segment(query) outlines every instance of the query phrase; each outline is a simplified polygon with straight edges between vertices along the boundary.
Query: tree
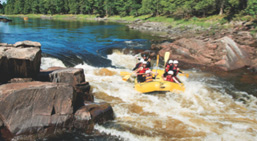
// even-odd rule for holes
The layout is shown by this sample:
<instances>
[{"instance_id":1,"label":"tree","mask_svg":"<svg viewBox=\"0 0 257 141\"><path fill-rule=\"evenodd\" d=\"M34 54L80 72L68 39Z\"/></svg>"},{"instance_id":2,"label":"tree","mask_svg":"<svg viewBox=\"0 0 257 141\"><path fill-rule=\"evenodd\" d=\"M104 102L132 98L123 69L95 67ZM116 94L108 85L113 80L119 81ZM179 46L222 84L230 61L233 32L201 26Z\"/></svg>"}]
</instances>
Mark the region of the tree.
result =
<instances>
[{"instance_id":1,"label":"tree","mask_svg":"<svg viewBox=\"0 0 257 141\"><path fill-rule=\"evenodd\" d=\"M78 14L79 4L77 0L68 0L69 13L72 14Z\"/></svg>"},{"instance_id":2,"label":"tree","mask_svg":"<svg viewBox=\"0 0 257 141\"><path fill-rule=\"evenodd\" d=\"M0 9L4 8L3 7L1 3L1 0L0 1Z\"/></svg>"},{"instance_id":3,"label":"tree","mask_svg":"<svg viewBox=\"0 0 257 141\"><path fill-rule=\"evenodd\" d=\"M247 8L246 9L246 13L250 15L254 15L252 16L257 15L257 1L255 0L248 0Z\"/></svg>"}]
</instances>

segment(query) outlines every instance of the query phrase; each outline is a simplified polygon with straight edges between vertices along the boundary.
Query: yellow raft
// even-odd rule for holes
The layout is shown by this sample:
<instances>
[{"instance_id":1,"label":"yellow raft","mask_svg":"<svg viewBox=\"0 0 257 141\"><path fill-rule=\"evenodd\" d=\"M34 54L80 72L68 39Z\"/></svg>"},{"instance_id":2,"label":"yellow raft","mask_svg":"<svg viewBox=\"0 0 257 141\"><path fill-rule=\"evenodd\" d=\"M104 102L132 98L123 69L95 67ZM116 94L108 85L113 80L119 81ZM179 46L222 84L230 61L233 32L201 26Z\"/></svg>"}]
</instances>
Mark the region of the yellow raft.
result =
<instances>
[{"instance_id":1,"label":"yellow raft","mask_svg":"<svg viewBox=\"0 0 257 141\"><path fill-rule=\"evenodd\" d=\"M162 70L157 70L157 71L158 75L155 77L157 78L150 82L148 82L138 83L136 79L135 80L135 89L140 92L142 93L159 92L172 92L179 93L184 91L185 89L184 85L168 81L163 80L162 75L164 71ZM156 70L153 70L154 73Z\"/></svg>"}]
</instances>

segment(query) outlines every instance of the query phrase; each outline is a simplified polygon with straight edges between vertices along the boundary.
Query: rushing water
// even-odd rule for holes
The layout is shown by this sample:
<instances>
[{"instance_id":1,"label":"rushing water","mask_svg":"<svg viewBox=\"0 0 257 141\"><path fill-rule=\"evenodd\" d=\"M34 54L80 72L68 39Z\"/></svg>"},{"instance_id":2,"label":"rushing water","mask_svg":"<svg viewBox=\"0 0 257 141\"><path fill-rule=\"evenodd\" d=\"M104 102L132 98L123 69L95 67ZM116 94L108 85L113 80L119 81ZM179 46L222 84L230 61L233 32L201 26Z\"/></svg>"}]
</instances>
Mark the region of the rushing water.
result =
<instances>
[{"instance_id":1,"label":"rushing water","mask_svg":"<svg viewBox=\"0 0 257 141\"><path fill-rule=\"evenodd\" d=\"M97 102L105 101L111 104L114 110L116 117L114 121L108 122L103 125L96 125L95 129L99 132L106 134L105 136L91 136L81 133L72 133L59 138L65 140L129 140L133 141L140 140L209 140L230 140L228 141L241 140L253 141L257 140L257 94L256 83L257 79L255 75L242 71L230 73L217 73L203 72L196 69L184 70L190 75L189 78L181 77L186 87L186 92L179 94L170 93L141 94L133 89L133 83L123 81L119 74L120 72L125 71L131 72L131 68L133 68L137 61L135 55L129 54L125 55L120 50L124 48L137 49L148 49L151 44L150 40L157 38L144 33L130 30L122 24L108 23L40 20L34 19L27 22L15 17L13 23L0 23L0 42L15 43L16 41L29 40L37 41L41 43L44 56L42 60L41 68L44 69L53 66L73 66L84 69L86 78L90 83Z\"/></svg>"}]
</instances>

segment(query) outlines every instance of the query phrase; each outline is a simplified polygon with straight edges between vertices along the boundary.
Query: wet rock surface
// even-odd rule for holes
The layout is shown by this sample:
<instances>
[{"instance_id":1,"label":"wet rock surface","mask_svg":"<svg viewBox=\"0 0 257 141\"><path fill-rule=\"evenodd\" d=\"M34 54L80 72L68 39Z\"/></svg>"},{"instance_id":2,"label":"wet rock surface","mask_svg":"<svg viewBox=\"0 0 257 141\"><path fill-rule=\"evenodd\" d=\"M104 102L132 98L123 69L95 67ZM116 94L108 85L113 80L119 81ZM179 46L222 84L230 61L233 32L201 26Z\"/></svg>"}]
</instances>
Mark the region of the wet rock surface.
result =
<instances>
[{"instance_id":1,"label":"wet rock surface","mask_svg":"<svg viewBox=\"0 0 257 141\"><path fill-rule=\"evenodd\" d=\"M0 140L9 140L13 139L20 140L34 140L48 136L70 132L74 130L79 130L86 133L91 133L93 130L96 123L100 124L106 121L114 119L114 114L111 106L106 103L94 103L94 96L90 90L90 85L85 79L84 70L77 68L69 68L53 67L46 70L40 70L41 50L40 43L28 41L21 42L18 42L13 45L4 43L0 43L0 85L0 108Z\"/></svg>"},{"instance_id":2,"label":"wet rock surface","mask_svg":"<svg viewBox=\"0 0 257 141\"><path fill-rule=\"evenodd\" d=\"M25 47L5 44L1 44L0 49L0 79L1 77L0 83L3 83L7 81L12 78L35 78L38 72L39 72L39 68L41 63L41 51L40 46L35 47L32 44L39 44L41 43L31 42L31 44L25 44L28 45Z\"/></svg>"},{"instance_id":3,"label":"wet rock surface","mask_svg":"<svg viewBox=\"0 0 257 141\"><path fill-rule=\"evenodd\" d=\"M136 21L129 25L129 29L130 28L143 31L150 31L154 34L156 32L162 32L166 34L161 34L158 36L165 37L171 39L171 42L166 42L162 43L152 44L151 48L153 51L157 51L160 56L164 57L165 52L170 52L171 54L170 59L174 59L178 60L184 64L189 64L192 66L203 68L217 69L218 70L229 71L238 69L246 67L253 71L256 71L257 62L255 61L257 56L257 38L249 32L253 27L253 22L241 22L231 23L233 26L233 28L225 29L221 28L219 24L215 27L210 27L205 29L200 27L194 26L179 27L173 28L170 26L161 23L149 22Z\"/></svg>"}]
</instances>

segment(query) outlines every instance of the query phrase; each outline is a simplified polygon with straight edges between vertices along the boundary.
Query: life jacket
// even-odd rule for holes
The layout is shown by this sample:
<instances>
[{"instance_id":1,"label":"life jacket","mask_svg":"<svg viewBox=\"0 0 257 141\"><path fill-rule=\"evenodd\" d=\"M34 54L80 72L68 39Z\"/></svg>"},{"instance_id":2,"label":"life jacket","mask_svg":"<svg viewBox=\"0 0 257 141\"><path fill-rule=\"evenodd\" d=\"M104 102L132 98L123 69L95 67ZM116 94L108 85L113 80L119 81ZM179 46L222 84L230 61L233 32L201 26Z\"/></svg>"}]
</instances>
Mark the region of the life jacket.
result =
<instances>
[{"instance_id":1,"label":"life jacket","mask_svg":"<svg viewBox=\"0 0 257 141\"><path fill-rule=\"evenodd\" d=\"M153 79L152 75L148 75L150 76L146 76L145 81L145 82L149 82L153 81Z\"/></svg>"},{"instance_id":2,"label":"life jacket","mask_svg":"<svg viewBox=\"0 0 257 141\"><path fill-rule=\"evenodd\" d=\"M142 74L140 74L140 75L144 74L146 71L147 70L150 68L142 68L142 69L137 72Z\"/></svg>"},{"instance_id":3,"label":"life jacket","mask_svg":"<svg viewBox=\"0 0 257 141\"><path fill-rule=\"evenodd\" d=\"M136 64L135 68L133 68L133 71L141 67L142 65L142 63L140 62Z\"/></svg>"},{"instance_id":4,"label":"life jacket","mask_svg":"<svg viewBox=\"0 0 257 141\"><path fill-rule=\"evenodd\" d=\"M167 72L171 70L173 70L173 65L167 64L165 68L165 72Z\"/></svg>"},{"instance_id":5,"label":"life jacket","mask_svg":"<svg viewBox=\"0 0 257 141\"><path fill-rule=\"evenodd\" d=\"M178 67L173 66L172 70L173 70L174 73L173 76L177 76L177 75L179 71L178 72Z\"/></svg>"},{"instance_id":6,"label":"life jacket","mask_svg":"<svg viewBox=\"0 0 257 141\"><path fill-rule=\"evenodd\" d=\"M166 81L174 82L173 77L172 75L168 75L166 78Z\"/></svg>"}]
</instances>

